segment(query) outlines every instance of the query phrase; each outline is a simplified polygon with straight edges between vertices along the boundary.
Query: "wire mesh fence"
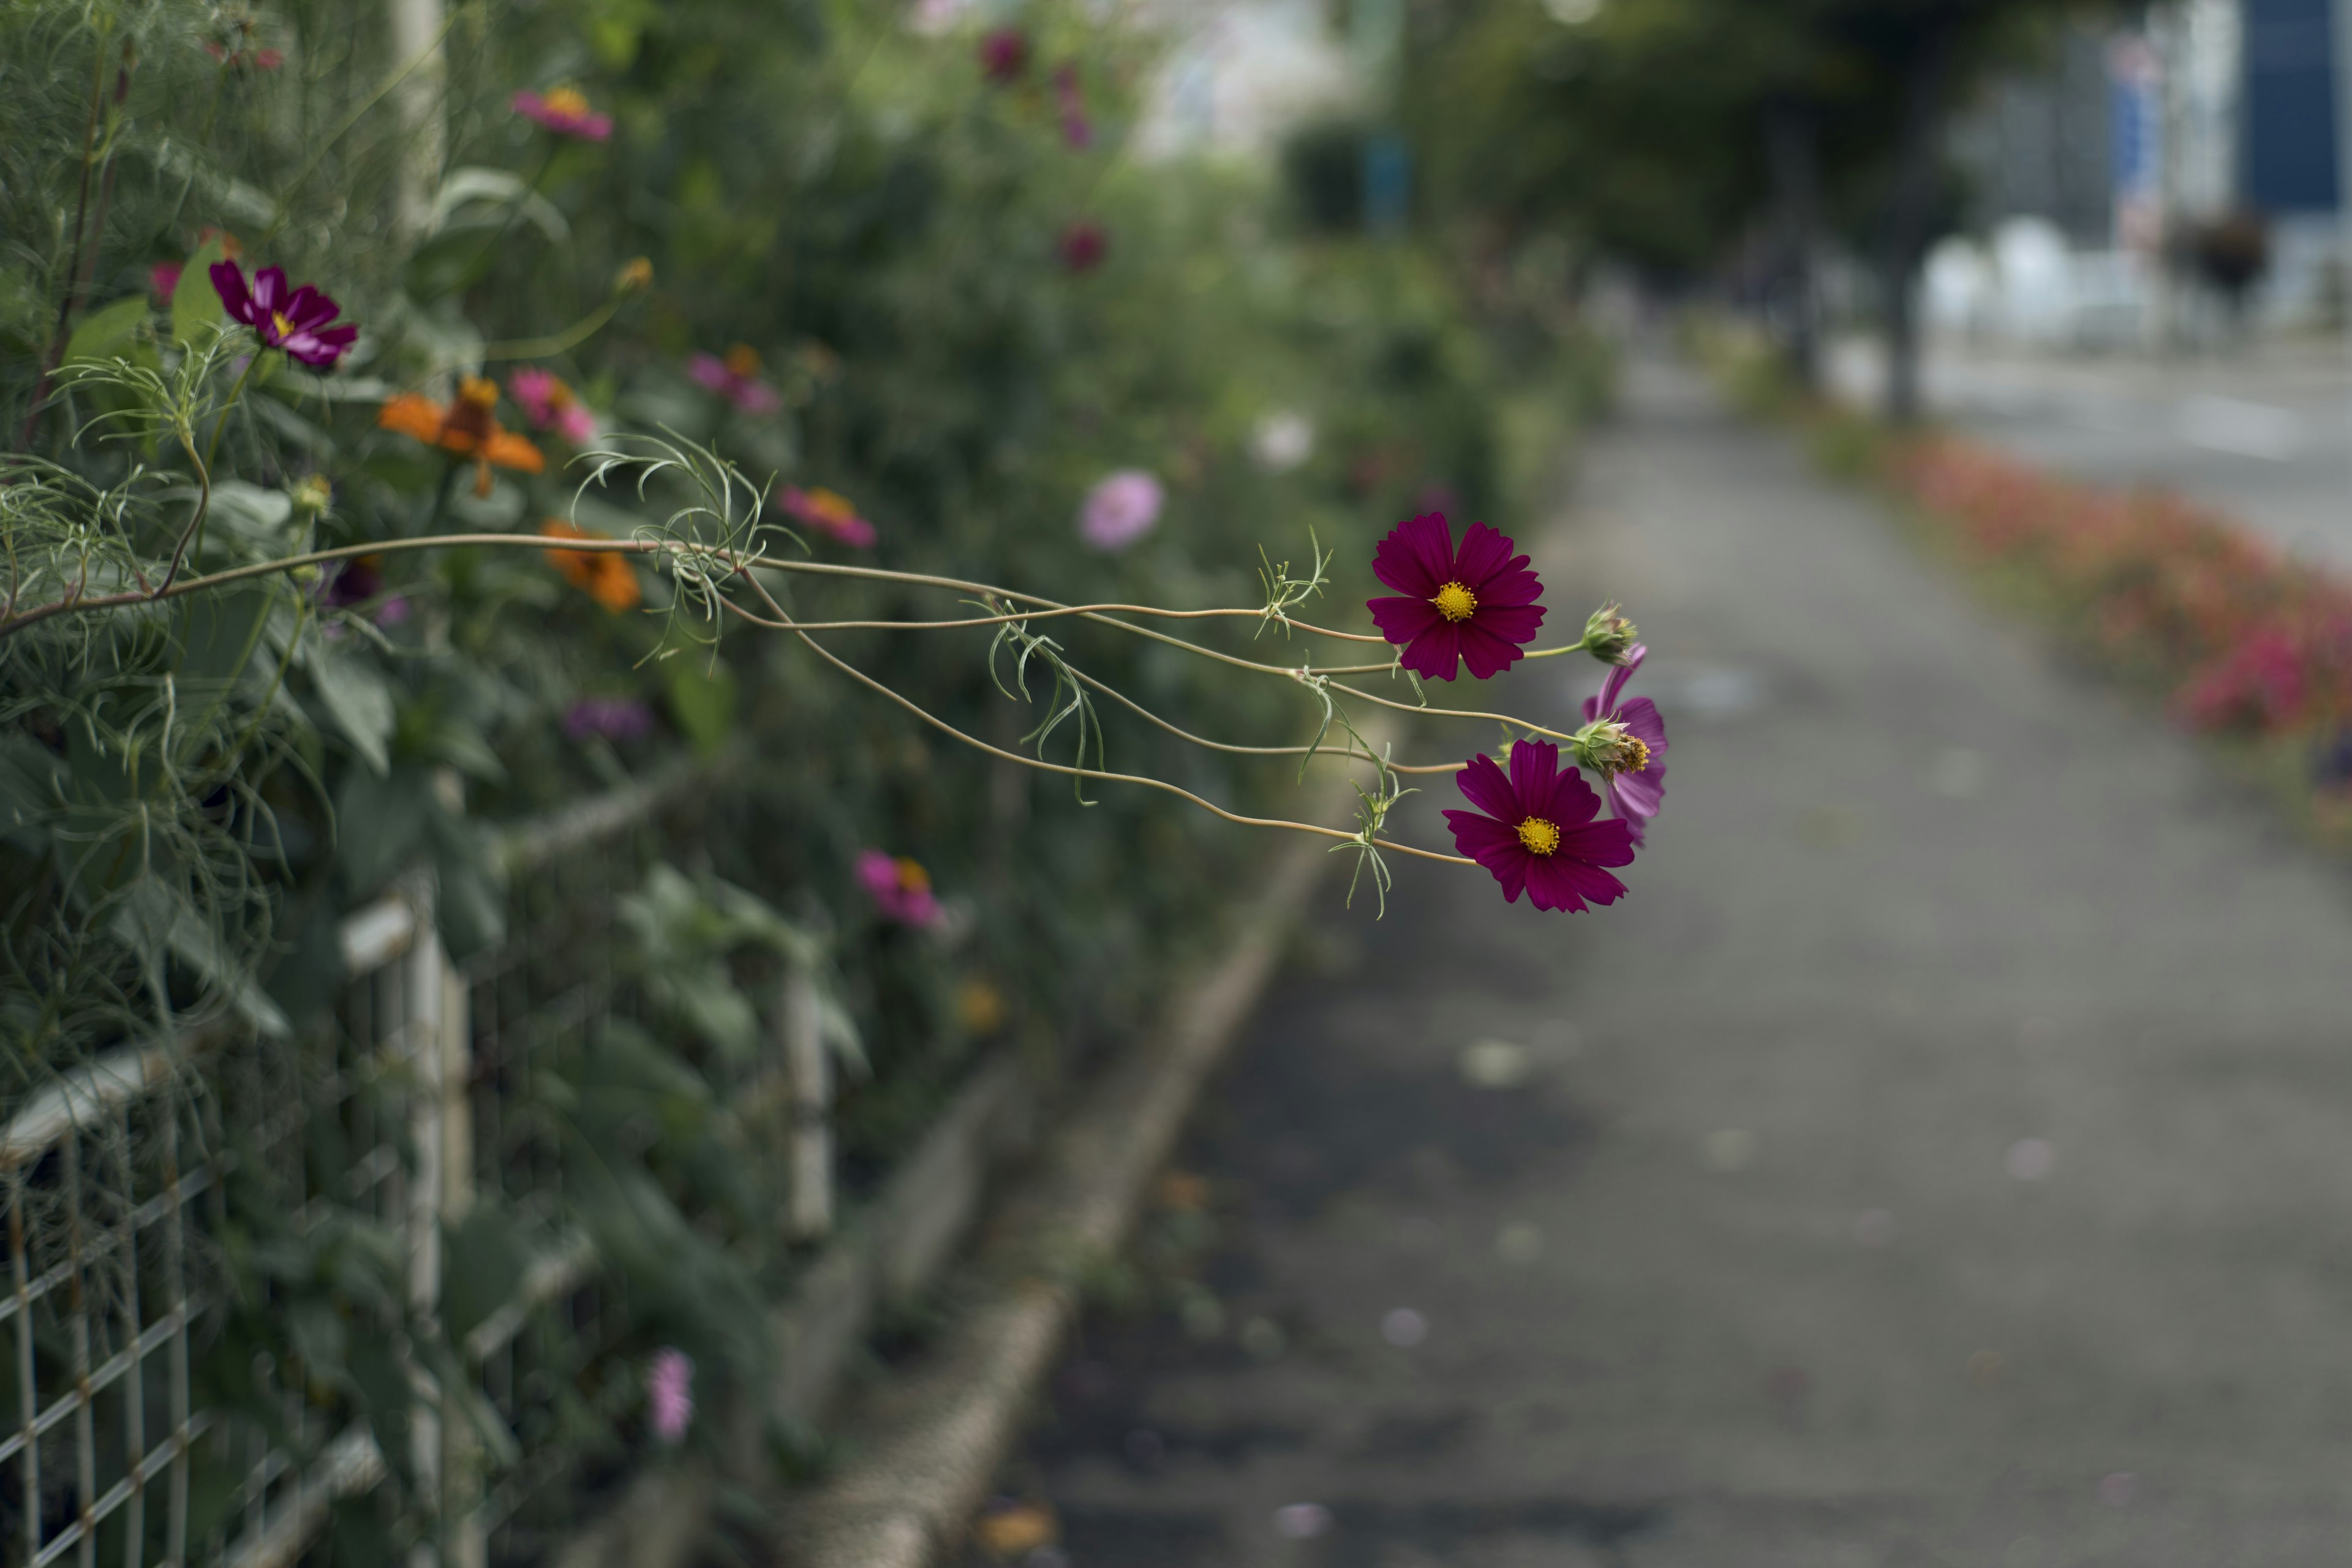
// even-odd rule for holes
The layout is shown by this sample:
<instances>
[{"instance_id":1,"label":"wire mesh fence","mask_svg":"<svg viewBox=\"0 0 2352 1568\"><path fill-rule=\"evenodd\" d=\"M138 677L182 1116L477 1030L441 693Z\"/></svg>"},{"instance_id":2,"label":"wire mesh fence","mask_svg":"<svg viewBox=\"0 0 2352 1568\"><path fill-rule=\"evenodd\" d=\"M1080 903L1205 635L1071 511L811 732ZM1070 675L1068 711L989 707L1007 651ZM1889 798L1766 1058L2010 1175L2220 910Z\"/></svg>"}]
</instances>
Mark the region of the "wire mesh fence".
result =
<instances>
[{"instance_id":1,"label":"wire mesh fence","mask_svg":"<svg viewBox=\"0 0 2352 1568\"><path fill-rule=\"evenodd\" d=\"M1 1296L0 1562L163 1568L204 1562L261 1568L317 1556L466 1567L543 1561L598 1494L639 1458L622 1429L635 1384L614 1364L633 1326L627 1289L566 1215L566 1145L533 1092L551 1078L577 1077L584 1044L610 1022L644 1010L614 912L662 858L693 851L697 819L662 821L677 789L625 791L507 837L508 937L455 964L436 935L431 879L415 877L341 923L342 984L330 1026L281 1040L224 1036L113 1053L44 1087L0 1126L8 1269ZM779 1106L772 1179L803 1233L831 1210L813 1029L781 975L760 1058L742 1067L746 1102ZM480 1269L451 1276L447 1251L485 1201L504 1215L499 1237L522 1244L485 1300Z\"/></svg>"}]
</instances>

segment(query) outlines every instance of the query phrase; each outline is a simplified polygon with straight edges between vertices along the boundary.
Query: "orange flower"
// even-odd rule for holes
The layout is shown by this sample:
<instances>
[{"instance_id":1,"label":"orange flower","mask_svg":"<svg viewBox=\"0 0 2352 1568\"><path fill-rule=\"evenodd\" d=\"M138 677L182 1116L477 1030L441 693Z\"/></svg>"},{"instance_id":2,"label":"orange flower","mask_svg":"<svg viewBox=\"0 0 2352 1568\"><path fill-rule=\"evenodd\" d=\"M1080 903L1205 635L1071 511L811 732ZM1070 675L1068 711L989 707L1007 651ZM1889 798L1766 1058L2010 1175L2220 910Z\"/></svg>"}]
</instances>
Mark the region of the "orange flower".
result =
<instances>
[{"instance_id":1,"label":"orange flower","mask_svg":"<svg viewBox=\"0 0 2352 1568\"><path fill-rule=\"evenodd\" d=\"M491 467L496 466L535 474L544 470L544 457L536 446L522 437L504 430L497 422L494 412L499 395L495 382L469 375L462 378L457 399L445 405L415 394L400 394L387 400L379 411L379 426L460 456L473 457L477 466L476 495L488 496L492 487Z\"/></svg>"},{"instance_id":2,"label":"orange flower","mask_svg":"<svg viewBox=\"0 0 2352 1568\"><path fill-rule=\"evenodd\" d=\"M587 594L608 611L616 614L636 607L643 598L637 574L624 553L614 552L591 552L556 549L546 552L550 561L572 585ZM551 519L542 523L540 531L542 537L577 539L601 538L565 521Z\"/></svg>"}]
</instances>

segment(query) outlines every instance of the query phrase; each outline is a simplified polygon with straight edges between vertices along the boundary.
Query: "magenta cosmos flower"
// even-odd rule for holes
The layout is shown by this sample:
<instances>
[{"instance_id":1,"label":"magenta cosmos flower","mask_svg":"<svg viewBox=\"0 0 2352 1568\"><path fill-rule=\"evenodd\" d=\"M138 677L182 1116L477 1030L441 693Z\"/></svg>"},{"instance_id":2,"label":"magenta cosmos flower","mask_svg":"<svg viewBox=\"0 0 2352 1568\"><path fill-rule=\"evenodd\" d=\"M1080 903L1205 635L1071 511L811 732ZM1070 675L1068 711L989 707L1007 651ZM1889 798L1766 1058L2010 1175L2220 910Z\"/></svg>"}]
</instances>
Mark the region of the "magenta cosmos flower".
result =
<instances>
[{"instance_id":1,"label":"magenta cosmos flower","mask_svg":"<svg viewBox=\"0 0 2352 1568\"><path fill-rule=\"evenodd\" d=\"M1643 840L1647 820L1659 813L1665 771L1663 759L1669 746L1661 715L1651 699L1639 697L1621 700L1622 689L1647 656L1646 645L1635 644L1625 655L1623 664L1609 668L1599 692L1581 705L1587 728L1579 733L1578 757L1600 774L1612 816L1627 823L1636 846Z\"/></svg>"},{"instance_id":2,"label":"magenta cosmos flower","mask_svg":"<svg viewBox=\"0 0 2352 1568\"><path fill-rule=\"evenodd\" d=\"M586 446L598 435L595 416L569 384L551 373L539 367L525 367L511 374L507 389L535 429L553 429L573 446Z\"/></svg>"},{"instance_id":3,"label":"magenta cosmos flower","mask_svg":"<svg viewBox=\"0 0 2352 1568\"><path fill-rule=\"evenodd\" d=\"M1444 515L1432 511L1399 524L1376 548L1373 567L1376 577L1403 596L1371 599L1367 605L1385 638L1404 647L1400 659L1404 668L1423 677L1454 680L1459 660L1466 661L1474 677L1486 680L1522 658L1521 646L1537 637L1546 612L1536 601L1543 590L1526 556L1513 554L1514 542L1485 523L1472 524L1457 552Z\"/></svg>"},{"instance_id":4,"label":"magenta cosmos flower","mask_svg":"<svg viewBox=\"0 0 2352 1568\"><path fill-rule=\"evenodd\" d=\"M1163 487L1154 476L1139 468L1113 471L1091 489L1081 506L1079 531L1087 543L1108 553L1123 551L1151 531L1160 518L1165 497Z\"/></svg>"},{"instance_id":5,"label":"magenta cosmos flower","mask_svg":"<svg viewBox=\"0 0 2352 1568\"><path fill-rule=\"evenodd\" d=\"M310 284L291 290L282 268L263 268L248 285L240 263L226 259L210 266L209 274L229 318L251 328L264 346L280 349L292 358L317 368L331 368L351 347L359 331L355 324L330 325L341 311L336 300Z\"/></svg>"},{"instance_id":6,"label":"magenta cosmos flower","mask_svg":"<svg viewBox=\"0 0 2352 1568\"><path fill-rule=\"evenodd\" d=\"M845 496L821 486L806 489L786 485L777 496L777 508L793 520L844 544L862 549L874 547L878 536L874 523L858 514L856 505Z\"/></svg>"},{"instance_id":7,"label":"magenta cosmos flower","mask_svg":"<svg viewBox=\"0 0 2352 1568\"><path fill-rule=\"evenodd\" d=\"M877 849L862 850L856 859L856 875L884 917L913 927L927 928L940 924L945 913L936 900L929 874L919 863L907 857L894 857Z\"/></svg>"},{"instance_id":8,"label":"magenta cosmos flower","mask_svg":"<svg viewBox=\"0 0 2352 1568\"><path fill-rule=\"evenodd\" d=\"M764 363L759 353L748 345L739 343L731 347L724 358L698 352L689 357L688 374L699 384L727 399L743 413L756 416L775 413L783 404L776 388L759 376Z\"/></svg>"},{"instance_id":9,"label":"magenta cosmos flower","mask_svg":"<svg viewBox=\"0 0 2352 1568\"><path fill-rule=\"evenodd\" d=\"M601 142L609 139L614 122L610 114L593 112L586 96L575 87L563 86L552 89L543 95L530 90L518 90L511 99L512 110L560 136Z\"/></svg>"},{"instance_id":10,"label":"magenta cosmos flower","mask_svg":"<svg viewBox=\"0 0 2352 1568\"><path fill-rule=\"evenodd\" d=\"M1526 741L1511 746L1509 776L1485 753L1473 759L1456 779L1462 794L1478 811L1444 811L1459 850L1490 871L1514 904L1524 889L1537 910L1573 911L1616 901L1628 889L1603 868L1631 865L1635 851L1629 825L1620 820L1594 821L1601 802L1572 767L1561 773L1559 747L1548 742Z\"/></svg>"}]
</instances>

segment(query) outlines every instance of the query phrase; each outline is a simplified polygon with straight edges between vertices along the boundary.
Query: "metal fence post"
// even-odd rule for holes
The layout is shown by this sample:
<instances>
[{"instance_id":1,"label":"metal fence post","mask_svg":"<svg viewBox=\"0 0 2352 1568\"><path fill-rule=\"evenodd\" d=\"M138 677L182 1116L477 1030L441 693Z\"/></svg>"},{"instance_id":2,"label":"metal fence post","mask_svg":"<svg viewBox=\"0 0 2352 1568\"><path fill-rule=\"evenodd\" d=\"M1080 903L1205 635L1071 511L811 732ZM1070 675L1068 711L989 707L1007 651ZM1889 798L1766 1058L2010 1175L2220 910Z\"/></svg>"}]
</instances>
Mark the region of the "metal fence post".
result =
<instances>
[{"instance_id":1,"label":"metal fence post","mask_svg":"<svg viewBox=\"0 0 2352 1568\"><path fill-rule=\"evenodd\" d=\"M833 1145L830 1123L831 1069L824 1038L820 1000L813 978L796 964L789 971L782 986L779 1010L790 1102L789 1164L791 1189L788 1216L790 1232L794 1239L814 1239L830 1232L834 1217Z\"/></svg>"},{"instance_id":2,"label":"metal fence post","mask_svg":"<svg viewBox=\"0 0 2352 1568\"><path fill-rule=\"evenodd\" d=\"M435 926L435 892L430 878L417 878L409 895L418 922L415 938L400 963L405 1032L402 1053L413 1076L408 1100L407 1131L415 1165L408 1177L404 1219L409 1314L417 1331L430 1334L437 1319L442 1271L441 1214L444 1194L446 1084L443 1037L448 964ZM443 1408L452 1392L433 1388L427 1370L412 1363L410 1375L417 1392L410 1430L411 1465L417 1490L437 1517L441 1510ZM411 1546L410 1568L437 1568L443 1554L429 1536Z\"/></svg>"}]
</instances>

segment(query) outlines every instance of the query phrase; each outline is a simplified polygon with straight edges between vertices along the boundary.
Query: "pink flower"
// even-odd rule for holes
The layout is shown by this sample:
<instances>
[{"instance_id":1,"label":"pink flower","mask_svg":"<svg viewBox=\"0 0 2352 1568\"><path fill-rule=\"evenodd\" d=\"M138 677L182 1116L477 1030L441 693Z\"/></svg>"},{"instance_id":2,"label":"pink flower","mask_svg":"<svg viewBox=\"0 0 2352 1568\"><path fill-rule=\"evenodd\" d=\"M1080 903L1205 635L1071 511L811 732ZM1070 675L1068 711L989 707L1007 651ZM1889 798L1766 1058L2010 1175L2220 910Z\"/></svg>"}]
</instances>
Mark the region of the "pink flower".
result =
<instances>
[{"instance_id":1,"label":"pink flower","mask_svg":"<svg viewBox=\"0 0 2352 1568\"><path fill-rule=\"evenodd\" d=\"M1114 552L1124 550L1153 531L1164 504L1164 489L1153 475L1139 469L1124 469L1107 476L1089 491L1081 508L1079 531L1087 542L1098 550Z\"/></svg>"},{"instance_id":2,"label":"pink flower","mask_svg":"<svg viewBox=\"0 0 2352 1568\"><path fill-rule=\"evenodd\" d=\"M730 348L724 359L704 353L697 353L688 360L688 374L698 384L726 398L743 413L758 416L773 413L782 406L782 397L774 387L757 376L763 363L760 353L747 345L739 343Z\"/></svg>"},{"instance_id":3,"label":"pink flower","mask_svg":"<svg viewBox=\"0 0 2352 1568\"><path fill-rule=\"evenodd\" d=\"M880 850L869 849L859 853L856 865L856 876L885 918L920 929L937 925L945 914L935 897L928 873L919 863L908 858L891 856Z\"/></svg>"},{"instance_id":4,"label":"pink flower","mask_svg":"<svg viewBox=\"0 0 2352 1568\"><path fill-rule=\"evenodd\" d=\"M598 427L593 415L566 383L543 368L529 367L516 371L509 378L508 390L534 428L554 430L572 445L584 447L595 438Z\"/></svg>"},{"instance_id":5,"label":"pink flower","mask_svg":"<svg viewBox=\"0 0 2352 1568\"><path fill-rule=\"evenodd\" d=\"M667 1347L655 1353L648 1370L646 1383L650 1425L655 1437L665 1445L674 1445L683 1439L696 1414L692 1388L694 1363L682 1351Z\"/></svg>"},{"instance_id":6,"label":"pink flower","mask_svg":"<svg viewBox=\"0 0 2352 1568\"><path fill-rule=\"evenodd\" d=\"M1402 646L1400 663L1423 679L1454 679L1461 662L1481 681L1499 674L1523 657L1522 647L1536 637L1547 612L1537 601L1543 589L1526 555L1514 555L1515 542L1485 523L1473 523L1457 550L1444 516L1430 512L1402 522L1375 548L1373 574L1399 595L1369 600L1366 605L1387 641Z\"/></svg>"},{"instance_id":7,"label":"pink flower","mask_svg":"<svg viewBox=\"0 0 2352 1568\"><path fill-rule=\"evenodd\" d=\"M1647 819L1657 815L1662 800L1668 742L1661 715L1651 699L1642 696L1620 701L1623 687L1646 658L1646 645L1635 644L1621 662L1607 670L1598 695L1585 700L1581 710L1586 722L1574 747L1577 759L1597 772L1612 817L1626 822L1636 847L1643 843Z\"/></svg>"},{"instance_id":8,"label":"pink flower","mask_svg":"<svg viewBox=\"0 0 2352 1568\"><path fill-rule=\"evenodd\" d=\"M561 136L600 142L609 139L614 123L610 114L592 112L586 96L576 88L565 86L552 89L543 95L529 90L518 90L511 99L512 110Z\"/></svg>"},{"instance_id":9,"label":"pink flower","mask_svg":"<svg viewBox=\"0 0 2352 1568\"><path fill-rule=\"evenodd\" d=\"M1057 247L1060 259L1065 269L1074 274L1085 274L1101 264L1107 252L1108 239L1106 232L1098 226L1089 222L1079 221L1067 225L1060 235Z\"/></svg>"},{"instance_id":10,"label":"pink flower","mask_svg":"<svg viewBox=\"0 0 2352 1568\"><path fill-rule=\"evenodd\" d=\"M1026 68L1029 54L1029 43L1026 34L1018 27L1001 27L985 34L979 44L979 55L984 76L992 83L1003 85L1017 79Z\"/></svg>"},{"instance_id":11,"label":"pink flower","mask_svg":"<svg viewBox=\"0 0 2352 1568\"><path fill-rule=\"evenodd\" d=\"M151 289L162 302L169 304L173 298L184 265L177 262L157 262L150 268Z\"/></svg>"},{"instance_id":12,"label":"pink flower","mask_svg":"<svg viewBox=\"0 0 2352 1568\"><path fill-rule=\"evenodd\" d=\"M788 485L777 496L778 508L797 521L854 548L871 548L877 540L876 526L857 514L855 504L834 490L819 487L806 490Z\"/></svg>"}]
</instances>

